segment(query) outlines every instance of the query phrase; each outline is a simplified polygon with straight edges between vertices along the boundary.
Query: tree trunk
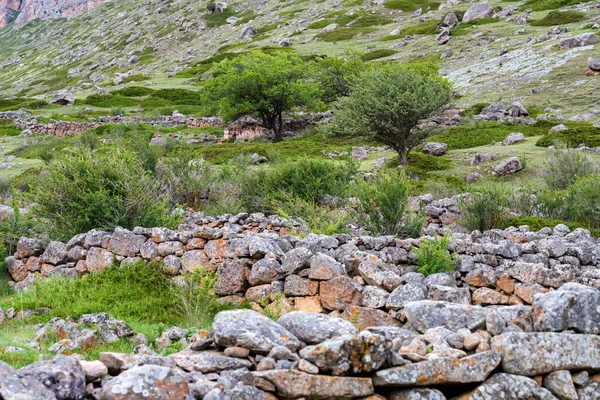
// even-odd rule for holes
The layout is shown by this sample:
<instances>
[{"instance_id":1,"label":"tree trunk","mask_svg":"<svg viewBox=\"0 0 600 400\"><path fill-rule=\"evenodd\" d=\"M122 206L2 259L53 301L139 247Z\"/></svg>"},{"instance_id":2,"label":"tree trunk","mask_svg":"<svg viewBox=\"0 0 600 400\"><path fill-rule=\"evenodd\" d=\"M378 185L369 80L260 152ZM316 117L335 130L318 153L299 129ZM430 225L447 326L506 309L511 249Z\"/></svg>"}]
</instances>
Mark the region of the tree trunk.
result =
<instances>
[{"instance_id":1,"label":"tree trunk","mask_svg":"<svg viewBox=\"0 0 600 400\"><path fill-rule=\"evenodd\" d=\"M408 150L404 149L404 150L399 151L400 164L404 167L407 167L408 165Z\"/></svg>"},{"instance_id":2,"label":"tree trunk","mask_svg":"<svg viewBox=\"0 0 600 400\"><path fill-rule=\"evenodd\" d=\"M282 137L283 125L282 118L282 114L279 114L277 117L277 121L278 122L274 123L274 128L273 128L275 135L275 139L279 139Z\"/></svg>"}]
</instances>

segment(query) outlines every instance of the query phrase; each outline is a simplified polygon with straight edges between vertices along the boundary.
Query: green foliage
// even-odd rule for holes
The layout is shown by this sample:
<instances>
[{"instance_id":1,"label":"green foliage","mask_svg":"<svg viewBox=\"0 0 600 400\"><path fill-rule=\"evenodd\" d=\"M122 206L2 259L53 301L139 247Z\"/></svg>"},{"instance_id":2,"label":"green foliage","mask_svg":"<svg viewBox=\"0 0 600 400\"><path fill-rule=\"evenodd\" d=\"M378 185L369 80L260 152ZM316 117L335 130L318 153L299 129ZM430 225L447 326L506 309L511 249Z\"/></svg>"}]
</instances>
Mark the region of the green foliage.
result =
<instances>
[{"instance_id":1,"label":"green foliage","mask_svg":"<svg viewBox=\"0 0 600 400\"><path fill-rule=\"evenodd\" d=\"M419 225L416 233L419 235L424 220L413 220L407 221L405 214L408 204L408 180L403 174L399 176L392 173L380 173L373 182L365 181L357 182L354 187L354 195L358 200L357 209L359 221L374 235L389 235L402 236L408 234L414 235L415 231L414 225Z\"/></svg>"},{"instance_id":2,"label":"green foliage","mask_svg":"<svg viewBox=\"0 0 600 400\"><path fill-rule=\"evenodd\" d=\"M518 9L522 11L529 9L536 11L553 10L573 5L590 2L592 0L528 0Z\"/></svg>"},{"instance_id":3,"label":"green foliage","mask_svg":"<svg viewBox=\"0 0 600 400\"><path fill-rule=\"evenodd\" d=\"M462 225L471 230L478 230L482 232L491 229L496 229L499 225L501 220L507 217L509 202L509 194L506 188L497 185L486 186L471 194L471 199L466 199L462 201L460 207L462 211Z\"/></svg>"},{"instance_id":4,"label":"green foliage","mask_svg":"<svg viewBox=\"0 0 600 400\"><path fill-rule=\"evenodd\" d=\"M384 4L385 7L390 9L399 10L410 12L415 11L419 8L425 8L430 7L436 10L440 3L427 0L387 0Z\"/></svg>"},{"instance_id":5,"label":"green foliage","mask_svg":"<svg viewBox=\"0 0 600 400\"><path fill-rule=\"evenodd\" d=\"M209 28L213 28L221 26L227 24L226 20L230 17L236 14L234 10L230 8L226 8L220 13L216 13L213 9L212 13L206 14L202 17L206 22L206 26Z\"/></svg>"},{"instance_id":6,"label":"green foliage","mask_svg":"<svg viewBox=\"0 0 600 400\"><path fill-rule=\"evenodd\" d=\"M123 107L134 107L139 104L139 100L119 95L105 94L98 94L96 95L90 95L85 99L80 102L83 104L104 108ZM75 102L79 105L79 100Z\"/></svg>"},{"instance_id":7,"label":"green foliage","mask_svg":"<svg viewBox=\"0 0 600 400\"><path fill-rule=\"evenodd\" d=\"M284 218L300 220L306 224L310 231L317 234L332 235L342 233L348 233L347 225L350 221L349 215L334 207L323 206L288 194L284 194L272 202L277 214Z\"/></svg>"},{"instance_id":8,"label":"green foliage","mask_svg":"<svg viewBox=\"0 0 600 400\"><path fill-rule=\"evenodd\" d=\"M579 180L567 189L565 197L565 204L569 212L569 220L581 223L589 228L600 229L600 175L590 175Z\"/></svg>"},{"instance_id":9,"label":"green foliage","mask_svg":"<svg viewBox=\"0 0 600 400\"><path fill-rule=\"evenodd\" d=\"M315 107L319 105L320 89L315 77L314 68L297 55L285 52L280 52L269 54L255 51L232 60L226 60L213 67L213 77L206 82L203 93L208 101L213 101L218 113L226 120L232 120L243 115L254 115L260 118L267 129L272 129L276 137L280 137L283 129L282 114L303 107Z\"/></svg>"},{"instance_id":10,"label":"green foliage","mask_svg":"<svg viewBox=\"0 0 600 400\"><path fill-rule=\"evenodd\" d=\"M489 103L475 103L465 109L461 111L461 116L466 117L473 117L480 114L483 110L483 109L487 107L491 104Z\"/></svg>"},{"instance_id":11,"label":"green foliage","mask_svg":"<svg viewBox=\"0 0 600 400\"><path fill-rule=\"evenodd\" d=\"M575 11L565 11L563 12L554 10L550 12L544 17L540 19L534 20L529 23L533 26L546 26L563 25L576 22L580 22L586 18L586 14L581 12Z\"/></svg>"},{"instance_id":12,"label":"green foliage","mask_svg":"<svg viewBox=\"0 0 600 400\"><path fill-rule=\"evenodd\" d=\"M511 227L517 227L527 225L531 231L538 231L546 227L553 228L557 225L564 224L568 226L572 230L579 228L589 229L589 227L579 223L565 221L533 216L520 216L518 217L507 218L500 221L498 228L501 229L505 229ZM600 237L600 230L596 229L591 229L592 236Z\"/></svg>"},{"instance_id":13,"label":"green foliage","mask_svg":"<svg viewBox=\"0 0 600 400\"><path fill-rule=\"evenodd\" d=\"M335 23L335 20L331 19L321 19L323 20L316 21L308 25L308 29L322 29L331 24Z\"/></svg>"},{"instance_id":14,"label":"green foliage","mask_svg":"<svg viewBox=\"0 0 600 400\"><path fill-rule=\"evenodd\" d=\"M391 146L401 156L402 164L406 165L409 151L421 143L424 131L412 132L419 121L428 117L450 100L450 85L448 81L438 76L435 66L414 64L410 65L390 64L364 72L357 80L350 96L339 99L334 126L334 131L342 135L357 136L366 136L375 141Z\"/></svg>"},{"instance_id":15,"label":"green foliage","mask_svg":"<svg viewBox=\"0 0 600 400\"><path fill-rule=\"evenodd\" d=\"M183 89L160 89L153 92L150 97L163 99L168 101L174 104L188 104L192 105L195 104L200 105L201 103L200 94L195 91Z\"/></svg>"},{"instance_id":16,"label":"green foliage","mask_svg":"<svg viewBox=\"0 0 600 400\"><path fill-rule=\"evenodd\" d=\"M544 163L543 176L548 186L552 190L562 190L566 189L574 183L580 178L585 177L594 173L596 169L594 162L583 152L575 150L561 149L553 151L549 151Z\"/></svg>"},{"instance_id":17,"label":"green foliage","mask_svg":"<svg viewBox=\"0 0 600 400\"><path fill-rule=\"evenodd\" d=\"M397 51L389 49L379 49L374 51L367 53L363 55L363 60L365 61L369 61L386 57L388 57L397 53Z\"/></svg>"},{"instance_id":18,"label":"green foliage","mask_svg":"<svg viewBox=\"0 0 600 400\"><path fill-rule=\"evenodd\" d=\"M500 142L506 138L510 133L515 132L515 127L512 125L504 125L493 122L483 122L475 121L472 123L454 127L447 130L440 134L435 134L429 138L430 141L444 143L448 144L448 150L466 149L469 148L489 145L493 142ZM534 125L525 126L519 126L518 131L522 133L527 137L543 135L549 129L545 126Z\"/></svg>"},{"instance_id":19,"label":"green foliage","mask_svg":"<svg viewBox=\"0 0 600 400\"><path fill-rule=\"evenodd\" d=\"M117 95L127 97L140 97L147 96L155 92L155 90L147 87L139 86L129 86L119 90L111 92L112 95Z\"/></svg>"},{"instance_id":20,"label":"green foliage","mask_svg":"<svg viewBox=\"0 0 600 400\"><path fill-rule=\"evenodd\" d=\"M375 30L377 29L369 27L351 26L336 29L332 31L319 33L314 37L322 40L326 42L336 42L350 40L360 34L363 35L377 31Z\"/></svg>"},{"instance_id":21,"label":"green foliage","mask_svg":"<svg viewBox=\"0 0 600 400\"><path fill-rule=\"evenodd\" d=\"M442 236L437 236L432 239L424 238L420 241L419 247L414 252L419 266L418 271L419 272L426 276L438 273L453 272L455 263L453 259L453 255L448 250L451 238L450 234L447 233Z\"/></svg>"},{"instance_id":22,"label":"green foliage","mask_svg":"<svg viewBox=\"0 0 600 400\"><path fill-rule=\"evenodd\" d=\"M452 36L461 36L469 33L473 31L472 27L485 25L494 23L500 21L499 19L490 17L481 18L464 23L452 30Z\"/></svg>"},{"instance_id":23,"label":"green foliage","mask_svg":"<svg viewBox=\"0 0 600 400\"><path fill-rule=\"evenodd\" d=\"M349 95L353 83L361 73L365 71L367 67L362 56L356 52L350 52L341 57L325 57L317 63L316 69L317 77L323 91L323 99L325 103L330 103L336 100L340 97Z\"/></svg>"},{"instance_id":24,"label":"green foliage","mask_svg":"<svg viewBox=\"0 0 600 400\"><path fill-rule=\"evenodd\" d=\"M117 225L131 229L135 226L173 226L176 221L174 216L169 215L169 197L161 191L159 183L145 170L139 158L132 152L118 148L111 151L103 149L94 152L66 153L50 165L47 171L37 184L31 186L30 199L36 204L32 212L46 222L48 234L53 238L66 240L78 233L94 229L114 229Z\"/></svg>"},{"instance_id":25,"label":"green foliage","mask_svg":"<svg viewBox=\"0 0 600 400\"><path fill-rule=\"evenodd\" d=\"M548 147L557 144L564 145L568 147L578 147L582 145L590 147L600 147L600 128L596 128L589 124L566 124L569 128L568 130L549 133L545 134L542 138L537 141L536 145L542 147Z\"/></svg>"}]
</instances>

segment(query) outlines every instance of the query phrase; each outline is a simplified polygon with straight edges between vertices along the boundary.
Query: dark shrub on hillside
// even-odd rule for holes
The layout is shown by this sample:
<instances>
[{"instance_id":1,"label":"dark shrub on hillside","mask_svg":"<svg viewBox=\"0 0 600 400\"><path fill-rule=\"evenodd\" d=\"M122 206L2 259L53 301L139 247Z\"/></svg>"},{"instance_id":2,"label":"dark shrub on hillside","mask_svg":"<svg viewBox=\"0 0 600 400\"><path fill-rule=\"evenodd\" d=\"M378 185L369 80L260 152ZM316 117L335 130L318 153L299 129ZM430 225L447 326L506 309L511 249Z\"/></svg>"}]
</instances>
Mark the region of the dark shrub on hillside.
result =
<instances>
[{"instance_id":1,"label":"dark shrub on hillside","mask_svg":"<svg viewBox=\"0 0 600 400\"><path fill-rule=\"evenodd\" d=\"M563 25L576 22L580 22L586 18L586 16L584 13L575 11L566 11L562 12L558 11L552 11L544 17L540 19L531 21L530 24L533 26L548 26Z\"/></svg>"}]
</instances>

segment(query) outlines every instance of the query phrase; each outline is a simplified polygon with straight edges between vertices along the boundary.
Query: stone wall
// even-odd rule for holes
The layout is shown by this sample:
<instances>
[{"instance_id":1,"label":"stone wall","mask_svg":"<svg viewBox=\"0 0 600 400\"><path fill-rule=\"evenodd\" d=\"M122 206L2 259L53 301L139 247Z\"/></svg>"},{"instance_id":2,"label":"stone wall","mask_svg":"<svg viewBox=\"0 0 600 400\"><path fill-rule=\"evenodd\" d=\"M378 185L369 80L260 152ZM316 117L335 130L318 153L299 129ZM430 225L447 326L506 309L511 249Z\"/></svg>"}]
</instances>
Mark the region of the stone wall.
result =
<instances>
[{"instance_id":1,"label":"stone wall","mask_svg":"<svg viewBox=\"0 0 600 400\"><path fill-rule=\"evenodd\" d=\"M204 330L190 334L176 327L165 331L153 346L159 352L171 343L183 343L188 349L162 358L146 345L138 346L133 354L103 353L94 365L62 358L40 362L16 372L0 362L0 381L26 375L35 381L35 371L62 370L71 370L70 381L47 388L100 394L105 399L134 398L142 386L156 398L170 398L176 388L179 398L214 399L236 398L259 399L416 399L445 400L599 399L600 389L600 343L600 242L583 229L570 230L564 224L534 232L525 227L467 233L454 233L448 250L456 254L456 272L424 276L418 273L414 251L427 238L402 240L391 237L305 235L300 237L289 234L299 224L279 218L245 214L207 217L193 215L176 231L160 228L117 229L113 232L92 231L75 237L67 243L20 239L15 257L9 258L9 271L18 290L39 277L55 275L75 276L102 271L116 261L123 265L139 260L160 260L177 281L181 273L203 268L218 272L215 291L225 301L239 304L245 299L251 308L218 313L212 331ZM40 329L34 340L69 327L70 339L57 342L55 352L72 351L112 336L138 343L141 337L122 321L115 321L105 314L83 315L77 323L54 319ZM275 323L265 315L281 315ZM66 380L64 374L56 377L57 381Z\"/></svg>"}]
</instances>

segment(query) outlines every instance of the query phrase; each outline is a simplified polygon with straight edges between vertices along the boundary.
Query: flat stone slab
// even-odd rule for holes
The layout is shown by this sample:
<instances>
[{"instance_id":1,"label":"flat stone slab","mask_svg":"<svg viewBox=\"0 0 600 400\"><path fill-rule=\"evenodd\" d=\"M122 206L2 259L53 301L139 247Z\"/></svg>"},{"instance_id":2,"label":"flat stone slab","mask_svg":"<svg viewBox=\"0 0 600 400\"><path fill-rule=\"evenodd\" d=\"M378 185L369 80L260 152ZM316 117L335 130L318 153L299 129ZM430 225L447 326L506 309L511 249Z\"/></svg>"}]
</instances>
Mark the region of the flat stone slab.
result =
<instances>
[{"instance_id":1,"label":"flat stone slab","mask_svg":"<svg viewBox=\"0 0 600 400\"><path fill-rule=\"evenodd\" d=\"M491 347L502 355L502 367L504 371L513 374L528 376L536 376L560 370L600 370L600 336L593 335L558 333L549 332L539 333L528 333L512 332L491 338Z\"/></svg>"},{"instance_id":2,"label":"flat stone slab","mask_svg":"<svg viewBox=\"0 0 600 400\"><path fill-rule=\"evenodd\" d=\"M398 387L421 386L455 383L463 383L483 382L494 369L500 364L501 356L499 352L493 351L488 351L479 353L461 359L445 358L441 358L409 364L384 370L378 371L373 378L374 385L380 387Z\"/></svg>"}]
</instances>

